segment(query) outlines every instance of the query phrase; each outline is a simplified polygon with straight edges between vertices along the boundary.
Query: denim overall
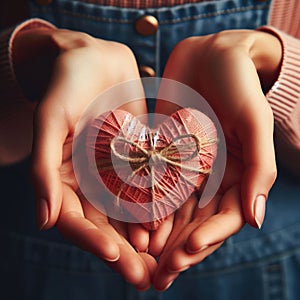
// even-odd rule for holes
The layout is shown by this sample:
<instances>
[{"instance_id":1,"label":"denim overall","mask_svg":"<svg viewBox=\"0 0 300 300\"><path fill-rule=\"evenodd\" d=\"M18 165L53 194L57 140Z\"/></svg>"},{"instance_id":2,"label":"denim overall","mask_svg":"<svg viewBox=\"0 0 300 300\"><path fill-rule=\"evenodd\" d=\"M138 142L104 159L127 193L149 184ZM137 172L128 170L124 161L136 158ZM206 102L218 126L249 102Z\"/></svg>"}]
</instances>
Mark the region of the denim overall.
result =
<instances>
[{"instance_id":1,"label":"denim overall","mask_svg":"<svg viewBox=\"0 0 300 300\"><path fill-rule=\"evenodd\" d=\"M163 293L152 290L144 292L138 292L98 259L63 240L55 228L45 232L38 232L35 221L35 203L28 173L29 159L12 166L0 168L1 196L2 204L0 225L1 282L0 299L7 300L129 300L141 299L146 300L228 300L300 300L300 185L293 179L281 171L269 197L266 217L262 230L257 230L246 226L237 234L226 241L223 246L201 263L182 273L169 289ZM154 9L141 9L105 7L94 4L68 0L55 0L46 6L31 2L31 16L46 19L59 27L86 32L96 37L125 43L134 51L139 65L151 67L161 77L168 57L173 47L181 40L192 35L204 35L227 29L236 29L243 28L254 29L267 23L270 1L240 0L221 0ZM154 16L160 25L154 34L147 36L140 35L135 29L135 21L146 15Z\"/></svg>"}]
</instances>

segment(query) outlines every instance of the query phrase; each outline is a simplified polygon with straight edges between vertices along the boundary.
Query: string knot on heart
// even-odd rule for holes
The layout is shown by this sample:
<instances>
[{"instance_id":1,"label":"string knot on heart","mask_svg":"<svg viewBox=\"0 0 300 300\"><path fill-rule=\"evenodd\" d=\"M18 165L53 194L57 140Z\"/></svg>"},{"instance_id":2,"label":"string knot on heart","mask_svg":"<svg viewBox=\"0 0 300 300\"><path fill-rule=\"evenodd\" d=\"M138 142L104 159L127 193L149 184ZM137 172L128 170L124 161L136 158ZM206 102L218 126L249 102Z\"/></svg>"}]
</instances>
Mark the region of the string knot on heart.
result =
<instances>
[{"instance_id":1,"label":"string knot on heart","mask_svg":"<svg viewBox=\"0 0 300 300\"><path fill-rule=\"evenodd\" d=\"M90 161L96 164L99 179L115 197L115 204L116 208L126 209L136 220L151 230L155 230L166 217L181 206L195 189L199 189L206 178L211 172L216 153L216 130L211 120L201 112L189 108L179 110L161 124L158 128L154 130L141 123L138 119L127 112L119 110L107 112L97 117L91 125L88 135L87 143Z\"/></svg>"},{"instance_id":2,"label":"string knot on heart","mask_svg":"<svg viewBox=\"0 0 300 300\"><path fill-rule=\"evenodd\" d=\"M149 133L150 137L149 140L151 143L151 149L146 149L140 146L137 142L133 142L128 139L120 137L119 136L112 139L110 146L113 154L120 159L129 162L133 164L142 164L142 168L151 167L155 166L158 162L164 162L174 166L199 172L200 170L192 167L186 166L181 163L187 160L190 160L197 156L201 146L201 141L196 135L192 134L188 134L184 135L174 138L172 142L165 147L160 150L156 148L151 132ZM122 142L127 143L131 146L139 150L142 155L140 156L127 156L123 153L119 153L116 146L117 142ZM188 143L181 145L176 146L175 141L185 138L191 138L194 140L192 143ZM183 153L184 150L189 150L194 149L192 153L184 158L180 158L177 154L179 153ZM210 171L206 170L205 173Z\"/></svg>"}]
</instances>

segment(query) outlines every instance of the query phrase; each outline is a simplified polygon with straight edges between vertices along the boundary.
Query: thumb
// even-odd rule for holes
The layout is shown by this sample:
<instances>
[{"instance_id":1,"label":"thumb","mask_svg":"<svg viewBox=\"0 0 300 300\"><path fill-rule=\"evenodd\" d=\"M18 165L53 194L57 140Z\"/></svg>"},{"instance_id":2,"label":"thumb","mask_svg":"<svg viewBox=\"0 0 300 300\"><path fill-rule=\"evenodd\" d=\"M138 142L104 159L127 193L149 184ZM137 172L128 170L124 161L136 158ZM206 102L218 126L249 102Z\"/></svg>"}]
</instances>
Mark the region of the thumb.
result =
<instances>
[{"instance_id":1,"label":"thumb","mask_svg":"<svg viewBox=\"0 0 300 300\"><path fill-rule=\"evenodd\" d=\"M250 126L245 126L241 137L243 156L245 171L242 179L241 194L243 205L243 210L246 221L251 225L260 229L264 220L266 205L268 194L276 178L276 164L273 140L273 116L271 110L267 105L261 105L259 111L256 110L255 118L254 122L250 122ZM262 101L266 101L264 98Z\"/></svg>"},{"instance_id":2,"label":"thumb","mask_svg":"<svg viewBox=\"0 0 300 300\"><path fill-rule=\"evenodd\" d=\"M45 101L40 104L35 113L33 146L32 157L32 163L31 167L33 183L35 188L37 203L37 221L40 229L47 229L55 225L60 211L62 200L62 184L60 174L60 170L62 162L63 147L67 134L67 126L63 120L62 111L59 111L59 108L55 109L49 102Z\"/></svg>"}]
</instances>

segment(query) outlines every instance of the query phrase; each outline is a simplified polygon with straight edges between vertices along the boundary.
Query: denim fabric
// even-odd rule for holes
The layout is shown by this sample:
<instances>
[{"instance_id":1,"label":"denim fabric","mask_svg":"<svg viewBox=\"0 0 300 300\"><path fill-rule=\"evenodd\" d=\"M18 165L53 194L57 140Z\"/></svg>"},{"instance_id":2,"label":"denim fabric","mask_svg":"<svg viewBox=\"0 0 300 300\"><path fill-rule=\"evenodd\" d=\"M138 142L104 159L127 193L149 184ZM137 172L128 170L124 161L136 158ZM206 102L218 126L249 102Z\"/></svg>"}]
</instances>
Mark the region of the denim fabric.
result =
<instances>
[{"instance_id":1,"label":"denim fabric","mask_svg":"<svg viewBox=\"0 0 300 300\"><path fill-rule=\"evenodd\" d=\"M266 24L270 2L271 1L236 0L205 2L197 4L189 4L172 7L165 7L157 9L131 9L99 6L95 4L66 0L54 0L51 5L41 6L32 3L32 16L41 17L52 22L60 27L87 32L93 36L105 39L118 41L127 44L134 52L137 58L138 64L150 66L156 70L157 76L161 76L167 59L173 47L181 40L192 35L203 35L226 29L248 28L251 29L256 28L261 25ZM136 31L134 26L137 19L145 15L153 15L159 20L159 29L156 34L146 37L139 35Z\"/></svg>"},{"instance_id":2,"label":"denim fabric","mask_svg":"<svg viewBox=\"0 0 300 300\"><path fill-rule=\"evenodd\" d=\"M300 203L299 199L300 189L298 182L284 174L280 174L269 196L266 220L262 229L258 230L246 226L237 234L226 241L222 247L204 261L185 272L177 279L168 291L161 293L151 290L144 292L138 292L91 254L82 251L63 240L55 229L45 232L39 232L36 228L34 198L28 174L29 159L12 166L0 168L1 200L4 204L1 211L0 228L1 247L0 252L1 300L43 300L48 299L63 300L70 299L133 300L137 299L178 300L185 299L218 300L298 300L300 296ZM168 56L174 45L187 36L207 34L225 29L242 28L255 28L266 23L269 7L269 1L239 0L207 2L196 4L190 4L167 8L139 10L104 7L76 1L54 0L51 5L43 6L31 3L32 16L40 17L50 21L58 26L87 32L100 38L111 39L125 43L132 48L140 65L150 65L161 76ZM156 16L160 24L158 32L152 36L144 37L137 34L134 28L135 19L147 13Z\"/></svg>"}]
</instances>

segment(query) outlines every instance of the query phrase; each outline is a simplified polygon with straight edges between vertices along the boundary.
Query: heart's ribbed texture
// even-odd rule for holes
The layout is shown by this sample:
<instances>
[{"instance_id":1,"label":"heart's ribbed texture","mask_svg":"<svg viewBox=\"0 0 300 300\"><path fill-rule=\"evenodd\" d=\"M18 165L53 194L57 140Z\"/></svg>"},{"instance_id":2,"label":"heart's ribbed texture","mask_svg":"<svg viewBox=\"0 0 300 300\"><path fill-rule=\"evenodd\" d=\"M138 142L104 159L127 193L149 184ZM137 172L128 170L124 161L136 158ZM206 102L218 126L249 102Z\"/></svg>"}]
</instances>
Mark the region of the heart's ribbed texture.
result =
<instances>
[{"instance_id":1,"label":"heart's ribbed texture","mask_svg":"<svg viewBox=\"0 0 300 300\"><path fill-rule=\"evenodd\" d=\"M98 116L92 123L88 132L87 145L90 161L96 163L101 180L109 191L116 196L116 206L129 211L132 216L150 230L155 230L166 217L180 207L188 198L195 189L199 189L201 185L210 172L217 152L217 138L215 126L207 116L195 109L185 108L176 112L168 118L157 129L151 129L143 124L135 117L129 113L121 110L111 111ZM127 205L126 203L136 203L137 205Z\"/></svg>"}]
</instances>

